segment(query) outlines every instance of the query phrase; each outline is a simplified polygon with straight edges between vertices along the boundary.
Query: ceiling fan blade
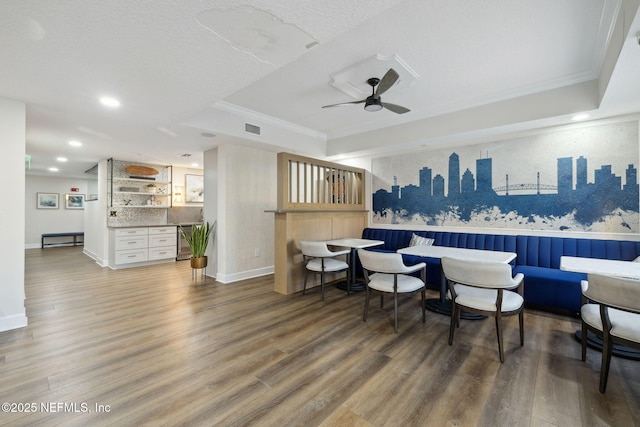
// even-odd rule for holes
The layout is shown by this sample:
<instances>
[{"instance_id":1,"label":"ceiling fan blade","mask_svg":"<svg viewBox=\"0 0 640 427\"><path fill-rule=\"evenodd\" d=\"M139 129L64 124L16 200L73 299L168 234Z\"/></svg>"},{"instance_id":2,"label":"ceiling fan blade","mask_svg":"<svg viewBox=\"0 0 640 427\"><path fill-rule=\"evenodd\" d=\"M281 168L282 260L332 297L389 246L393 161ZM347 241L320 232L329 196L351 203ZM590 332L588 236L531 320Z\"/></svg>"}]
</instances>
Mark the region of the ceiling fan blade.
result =
<instances>
[{"instance_id":1,"label":"ceiling fan blade","mask_svg":"<svg viewBox=\"0 0 640 427\"><path fill-rule=\"evenodd\" d=\"M382 106L387 109L395 113L399 114L403 114L411 111L411 110L405 107L399 105L387 103L382 103Z\"/></svg>"},{"instance_id":2,"label":"ceiling fan blade","mask_svg":"<svg viewBox=\"0 0 640 427\"><path fill-rule=\"evenodd\" d=\"M394 69L390 68L387 72L382 78L376 89L376 97L381 95L389 89L395 84L399 77L399 75Z\"/></svg>"},{"instance_id":3,"label":"ceiling fan blade","mask_svg":"<svg viewBox=\"0 0 640 427\"><path fill-rule=\"evenodd\" d=\"M364 100L348 102L334 104L322 106L322 108L326 108L342 106L349 105L365 103L366 101L366 99L362 99Z\"/></svg>"}]
</instances>

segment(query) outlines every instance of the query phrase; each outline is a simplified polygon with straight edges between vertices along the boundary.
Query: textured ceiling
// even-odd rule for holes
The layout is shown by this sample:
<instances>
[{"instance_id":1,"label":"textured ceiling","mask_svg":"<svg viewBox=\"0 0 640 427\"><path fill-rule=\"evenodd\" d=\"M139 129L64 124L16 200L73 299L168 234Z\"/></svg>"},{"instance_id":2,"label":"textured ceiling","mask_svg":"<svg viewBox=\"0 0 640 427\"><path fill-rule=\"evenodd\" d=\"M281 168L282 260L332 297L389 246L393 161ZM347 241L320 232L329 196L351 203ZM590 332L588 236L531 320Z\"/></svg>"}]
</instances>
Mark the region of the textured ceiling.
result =
<instances>
[{"instance_id":1,"label":"textured ceiling","mask_svg":"<svg viewBox=\"0 0 640 427\"><path fill-rule=\"evenodd\" d=\"M27 0L0 2L0 96L27 103L27 151L32 157L32 173L42 173L50 166L59 166L65 176L84 171L101 159L111 157L128 160L189 166L189 161L201 159L203 151L222 143L247 144L317 156L347 157L415 147L448 140L564 123L576 112L588 109L594 117L640 111L640 85L636 76L640 53L636 37L640 32L638 1L604 0L486 0L482 1L442 0L258 1L103 1L95 0L57 1ZM331 85L333 75L375 56L400 58L417 77L386 92L382 99L412 109L401 116L385 110L373 113L363 111L362 104L322 110L321 106L357 99ZM380 77L386 65L356 68L348 77L350 84L364 88L369 77ZM96 100L105 93L121 98L122 108L107 112ZM261 126L261 136L245 133L245 122ZM83 141L83 148L71 150L67 143L71 138ZM71 159L66 165L56 165L55 157L63 154ZM182 153L194 154L186 164ZM214 133L216 137L202 137L203 132Z\"/></svg>"}]
</instances>

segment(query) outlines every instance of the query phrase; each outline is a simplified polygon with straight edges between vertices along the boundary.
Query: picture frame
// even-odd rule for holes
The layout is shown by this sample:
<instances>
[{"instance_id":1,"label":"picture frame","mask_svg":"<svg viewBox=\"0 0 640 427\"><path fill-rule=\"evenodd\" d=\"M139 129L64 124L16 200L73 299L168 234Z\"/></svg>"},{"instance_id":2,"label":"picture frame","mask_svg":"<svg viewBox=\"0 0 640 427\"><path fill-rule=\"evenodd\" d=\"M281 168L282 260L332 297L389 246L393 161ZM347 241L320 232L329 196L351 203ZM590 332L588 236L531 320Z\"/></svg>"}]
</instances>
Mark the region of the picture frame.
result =
<instances>
[{"instance_id":1,"label":"picture frame","mask_svg":"<svg viewBox=\"0 0 640 427\"><path fill-rule=\"evenodd\" d=\"M59 209L59 193L48 193L38 192L37 195L36 205L37 209Z\"/></svg>"},{"instance_id":2,"label":"picture frame","mask_svg":"<svg viewBox=\"0 0 640 427\"><path fill-rule=\"evenodd\" d=\"M71 193L73 194L65 194L65 209L84 209L85 198L85 194Z\"/></svg>"},{"instance_id":3,"label":"picture frame","mask_svg":"<svg viewBox=\"0 0 640 427\"><path fill-rule=\"evenodd\" d=\"M203 175L195 175L185 174L185 201L188 203L204 203L204 179Z\"/></svg>"}]
</instances>

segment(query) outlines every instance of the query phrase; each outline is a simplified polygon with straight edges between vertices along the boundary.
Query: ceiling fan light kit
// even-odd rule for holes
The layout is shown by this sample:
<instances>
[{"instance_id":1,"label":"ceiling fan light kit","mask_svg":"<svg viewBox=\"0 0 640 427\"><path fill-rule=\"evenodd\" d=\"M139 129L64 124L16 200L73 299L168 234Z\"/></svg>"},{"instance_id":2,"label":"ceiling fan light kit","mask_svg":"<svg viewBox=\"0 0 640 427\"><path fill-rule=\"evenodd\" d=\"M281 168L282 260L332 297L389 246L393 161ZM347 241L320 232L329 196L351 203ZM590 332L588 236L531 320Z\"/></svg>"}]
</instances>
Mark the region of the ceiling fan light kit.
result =
<instances>
[{"instance_id":1,"label":"ceiling fan light kit","mask_svg":"<svg viewBox=\"0 0 640 427\"><path fill-rule=\"evenodd\" d=\"M368 98L365 102L365 104L364 109L367 111L372 112L381 110L383 107L381 102L381 98Z\"/></svg>"},{"instance_id":2,"label":"ceiling fan light kit","mask_svg":"<svg viewBox=\"0 0 640 427\"><path fill-rule=\"evenodd\" d=\"M365 111L373 112L381 110L383 108L398 114L403 114L410 111L408 108L393 104L386 104L382 102L380 94L382 94L392 87L397 81L399 77L398 73L392 68L390 68L381 79L375 78L368 78L367 83L372 87L372 94L364 100L328 105L323 106L322 108L327 108L352 104L358 104L365 103L364 107Z\"/></svg>"}]
</instances>

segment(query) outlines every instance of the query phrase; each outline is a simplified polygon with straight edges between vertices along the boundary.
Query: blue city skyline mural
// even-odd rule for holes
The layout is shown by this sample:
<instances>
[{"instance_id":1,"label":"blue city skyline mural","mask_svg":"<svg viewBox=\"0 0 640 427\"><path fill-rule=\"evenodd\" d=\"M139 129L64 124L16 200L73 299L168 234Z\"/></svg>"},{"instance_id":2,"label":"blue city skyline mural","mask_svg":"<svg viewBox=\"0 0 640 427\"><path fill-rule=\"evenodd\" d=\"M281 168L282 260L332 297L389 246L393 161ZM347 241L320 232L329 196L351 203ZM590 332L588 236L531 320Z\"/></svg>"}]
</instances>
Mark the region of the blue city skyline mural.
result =
<instances>
[{"instance_id":1,"label":"blue city skyline mural","mask_svg":"<svg viewBox=\"0 0 640 427\"><path fill-rule=\"evenodd\" d=\"M373 224L406 224L440 226L490 227L539 230L639 233L640 229L640 205L637 166L639 158L638 121L581 127L495 142L375 159L372 163L372 196Z\"/></svg>"}]
</instances>

